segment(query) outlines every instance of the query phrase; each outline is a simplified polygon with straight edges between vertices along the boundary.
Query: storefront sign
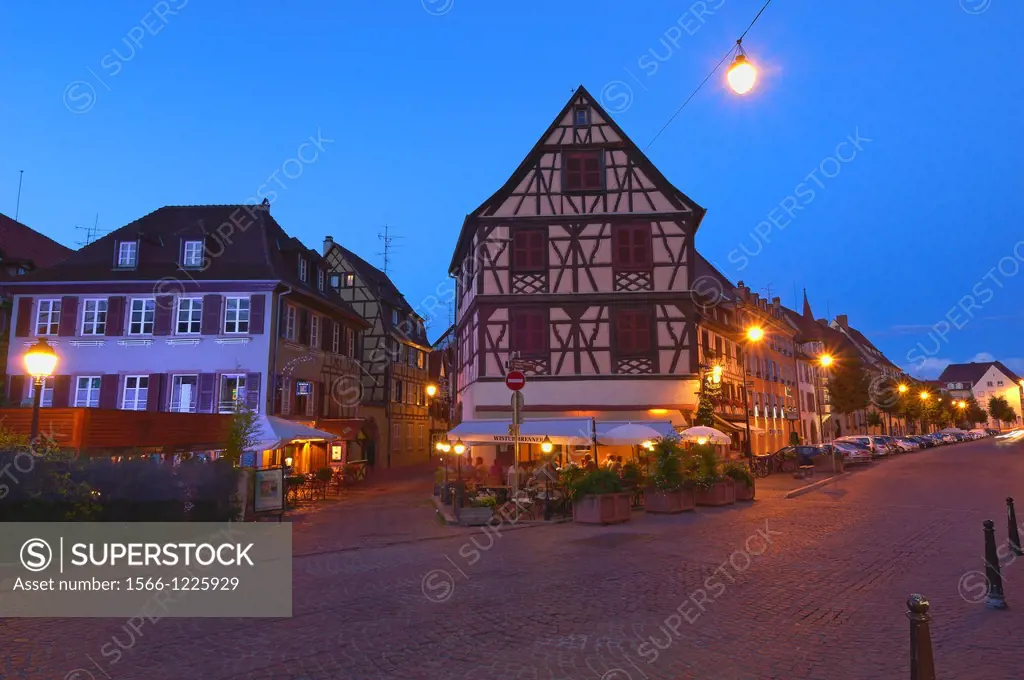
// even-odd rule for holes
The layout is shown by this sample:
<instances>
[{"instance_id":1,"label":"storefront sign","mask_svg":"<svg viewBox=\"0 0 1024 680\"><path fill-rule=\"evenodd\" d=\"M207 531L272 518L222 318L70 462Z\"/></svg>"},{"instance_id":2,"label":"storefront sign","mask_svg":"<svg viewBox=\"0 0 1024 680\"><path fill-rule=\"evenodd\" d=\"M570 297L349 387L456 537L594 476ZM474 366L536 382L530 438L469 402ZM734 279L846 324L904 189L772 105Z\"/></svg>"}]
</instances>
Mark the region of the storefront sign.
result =
<instances>
[{"instance_id":1,"label":"storefront sign","mask_svg":"<svg viewBox=\"0 0 1024 680\"><path fill-rule=\"evenodd\" d=\"M255 479L254 508L255 512L283 512L284 498L284 468L271 468L267 469L256 470Z\"/></svg>"},{"instance_id":2,"label":"storefront sign","mask_svg":"<svg viewBox=\"0 0 1024 680\"><path fill-rule=\"evenodd\" d=\"M498 443L514 443L515 439L513 436L503 435L490 435L487 437L474 437L472 441L485 443L489 442ZM520 443L534 443L539 444L543 442L545 438L544 436L526 435L520 435L519 440Z\"/></svg>"},{"instance_id":3,"label":"storefront sign","mask_svg":"<svg viewBox=\"0 0 1024 680\"><path fill-rule=\"evenodd\" d=\"M343 458L343 448L341 444L331 444L331 462L342 462Z\"/></svg>"},{"instance_id":4,"label":"storefront sign","mask_svg":"<svg viewBox=\"0 0 1024 680\"><path fill-rule=\"evenodd\" d=\"M311 394L311 390L312 384L308 381L296 381L296 395L302 396Z\"/></svg>"}]
</instances>

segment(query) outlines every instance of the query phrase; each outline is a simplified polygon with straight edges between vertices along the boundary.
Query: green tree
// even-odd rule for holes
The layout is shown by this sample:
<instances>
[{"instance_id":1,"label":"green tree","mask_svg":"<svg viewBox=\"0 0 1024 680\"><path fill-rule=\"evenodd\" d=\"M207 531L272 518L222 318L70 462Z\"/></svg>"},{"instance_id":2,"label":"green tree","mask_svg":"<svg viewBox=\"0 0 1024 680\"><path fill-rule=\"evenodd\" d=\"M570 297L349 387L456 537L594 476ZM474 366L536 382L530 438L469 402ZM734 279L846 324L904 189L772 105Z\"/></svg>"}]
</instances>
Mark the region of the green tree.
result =
<instances>
[{"instance_id":1,"label":"green tree","mask_svg":"<svg viewBox=\"0 0 1024 680\"><path fill-rule=\"evenodd\" d=\"M702 381L702 386L698 396L698 406L694 421L696 425L710 427L715 426L715 404L721 392L721 384L713 381L711 374L707 374Z\"/></svg>"},{"instance_id":2,"label":"green tree","mask_svg":"<svg viewBox=\"0 0 1024 680\"><path fill-rule=\"evenodd\" d=\"M883 426L883 421L880 412L873 410L867 412L866 417L866 424L870 427L874 428Z\"/></svg>"},{"instance_id":3,"label":"green tree","mask_svg":"<svg viewBox=\"0 0 1024 680\"><path fill-rule=\"evenodd\" d=\"M997 428L1001 430L1000 422L1013 423L1016 419L1016 415L1005 398L997 396L993 396L989 399L988 406L988 412L997 424Z\"/></svg>"},{"instance_id":4,"label":"green tree","mask_svg":"<svg viewBox=\"0 0 1024 680\"><path fill-rule=\"evenodd\" d=\"M236 409L232 419L224 454L224 458L234 465L238 465L244 452L253 450L258 441L259 433L258 415L243 405L239 404Z\"/></svg>"},{"instance_id":5,"label":"green tree","mask_svg":"<svg viewBox=\"0 0 1024 680\"><path fill-rule=\"evenodd\" d=\"M870 390L870 380L862 364L856 360L846 360L833 366L827 386L829 394L829 401L832 412L843 414L850 414L864 409L869 405L871 397Z\"/></svg>"}]
</instances>

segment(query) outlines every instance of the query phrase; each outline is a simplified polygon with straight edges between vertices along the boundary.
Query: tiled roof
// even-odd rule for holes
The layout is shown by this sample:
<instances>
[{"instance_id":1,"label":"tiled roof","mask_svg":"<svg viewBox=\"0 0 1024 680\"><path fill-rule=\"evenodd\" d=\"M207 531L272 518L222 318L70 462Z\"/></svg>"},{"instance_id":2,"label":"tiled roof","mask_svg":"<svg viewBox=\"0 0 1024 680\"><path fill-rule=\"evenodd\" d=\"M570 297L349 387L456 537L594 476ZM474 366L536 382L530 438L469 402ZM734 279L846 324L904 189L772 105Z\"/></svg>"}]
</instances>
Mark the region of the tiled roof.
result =
<instances>
[{"instance_id":1,"label":"tiled roof","mask_svg":"<svg viewBox=\"0 0 1024 680\"><path fill-rule=\"evenodd\" d=\"M829 327L812 318L807 317L783 305L782 310L784 315L797 330L797 342L821 342L824 346L826 352L834 356L857 356L859 353L856 347L844 334Z\"/></svg>"},{"instance_id":2,"label":"tiled roof","mask_svg":"<svg viewBox=\"0 0 1024 680\"><path fill-rule=\"evenodd\" d=\"M5 261L31 264L35 269L49 267L62 261L74 251L23 224L0 213L0 256Z\"/></svg>"},{"instance_id":3,"label":"tiled roof","mask_svg":"<svg viewBox=\"0 0 1024 680\"><path fill-rule=\"evenodd\" d=\"M694 262L694 291L700 299L708 299L719 297L726 301L736 301L736 286L731 281L699 253L696 252Z\"/></svg>"},{"instance_id":4,"label":"tiled roof","mask_svg":"<svg viewBox=\"0 0 1024 680\"><path fill-rule=\"evenodd\" d=\"M296 294L314 298L338 308L351 318L362 321L347 302L326 283L326 265L317 251L307 248L297 239L287 234L269 213L269 206L233 205L202 205L198 206L164 206L110 233L72 253L59 265L38 269L20 278L19 283L92 281L139 282L180 280L186 289L191 282L216 281L279 281L291 287ZM183 243L187 240L204 240L204 263L202 267L185 269L181 268ZM118 244L124 241L139 241L137 266L131 269L115 268ZM306 281L300 280L300 255L308 264ZM318 288L317 268L325 272L324 290Z\"/></svg>"},{"instance_id":5,"label":"tiled roof","mask_svg":"<svg viewBox=\"0 0 1024 680\"><path fill-rule=\"evenodd\" d=\"M937 380L944 384L957 382L976 384L993 365L1013 381L1019 384L1020 378L999 361L991 362L974 362L958 364L951 364L946 367Z\"/></svg>"}]
</instances>

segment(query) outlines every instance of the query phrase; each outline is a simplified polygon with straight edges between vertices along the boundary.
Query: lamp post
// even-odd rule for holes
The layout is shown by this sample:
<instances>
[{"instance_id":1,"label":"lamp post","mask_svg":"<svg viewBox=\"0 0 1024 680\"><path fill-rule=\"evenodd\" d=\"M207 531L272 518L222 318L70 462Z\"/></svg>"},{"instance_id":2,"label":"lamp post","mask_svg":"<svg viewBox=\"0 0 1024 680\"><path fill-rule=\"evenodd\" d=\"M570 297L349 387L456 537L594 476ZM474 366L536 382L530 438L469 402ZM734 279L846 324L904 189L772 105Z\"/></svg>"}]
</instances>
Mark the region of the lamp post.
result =
<instances>
[{"instance_id":1,"label":"lamp post","mask_svg":"<svg viewBox=\"0 0 1024 680\"><path fill-rule=\"evenodd\" d=\"M466 449L461 439L458 439L455 444L451 447L453 452L458 456L457 461L456 501L456 518L461 520L461 508L463 501L463 493L461 475L461 458Z\"/></svg>"},{"instance_id":2,"label":"lamp post","mask_svg":"<svg viewBox=\"0 0 1024 680\"><path fill-rule=\"evenodd\" d=\"M742 352L743 386L745 424L746 434L745 449L744 453L748 461L748 465L752 463L753 455L751 441L750 414L747 381L748 376L747 367L747 344L751 342L757 342L763 339L764 335L764 331L759 327L755 326L748 329L745 334L745 338L737 343Z\"/></svg>"},{"instance_id":3,"label":"lamp post","mask_svg":"<svg viewBox=\"0 0 1024 680\"><path fill-rule=\"evenodd\" d=\"M23 359L26 371L33 379L33 401L30 437L30 443L34 444L39 435L39 413L41 402L41 396L45 380L53 375L57 364L58 358L54 350L43 338L39 338L37 343L26 352Z\"/></svg>"},{"instance_id":4,"label":"lamp post","mask_svg":"<svg viewBox=\"0 0 1024 680\"><path fill-rule=\"evenodd\" d=\"M921 391L919 395L922 402L922 429L924 434L927 429L926 423L928 402L930 395L927 391Z\"/></svg>"},{"instance_id":5,"label":"lamp post","mask_svg":"<svg viewBox=\"0 0 1024 680\"><path fill-rule=\"evenodd\" d=\"M901 398L909 391L909 387L906 384L900 383L897 388L898 390L899 398ZM904 419L905 421L903 426L904 430L903 434L907 434L905 430L907 426L906 419ZM907 409L903 408L904 415L906 415L906 410Z\"/></svg>"},{"instance_id":6,"label":"lamp post","mask_svg":"<svg viewBox=\"0 0 1024 680\"><path fill-rule=\"evenodd\" d=\"M956 406L960 409L961 418L965 418L965 410L967 405L966 401L961 400L956 402Z\"/></svg>"},{"instance_id":7,"label":"lamp post","mask_svg":"<svg viewBox=\"0 0 1024 680\"><path fill-rule=\"evenodd\" d=\"M819 434L823 444L825 439L823 412L824 401L822 397L825 386L823 379L823 372L819 370L816 373L818 385L816 387L816 399L818 407L819 423ZM818 361L822 369L826 371L832 364L834 360L832 356L826 353L818 357ZM833 455L833 463L834 461L834 453Z\"/></svg>"}]
</instances>

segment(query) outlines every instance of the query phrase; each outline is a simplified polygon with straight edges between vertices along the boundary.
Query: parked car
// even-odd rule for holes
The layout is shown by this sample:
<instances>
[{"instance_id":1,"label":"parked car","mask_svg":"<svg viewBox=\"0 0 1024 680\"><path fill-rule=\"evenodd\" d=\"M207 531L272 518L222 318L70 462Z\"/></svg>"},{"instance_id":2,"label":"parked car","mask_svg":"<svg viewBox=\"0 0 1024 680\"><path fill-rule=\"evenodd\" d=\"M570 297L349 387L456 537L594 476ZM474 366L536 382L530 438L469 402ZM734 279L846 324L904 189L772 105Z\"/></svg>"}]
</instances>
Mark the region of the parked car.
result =
<instances>
[{"instance_id":1,"label":"parked car","mask_svg":"<svg viewBox=\"0 0 1024 680\"><path fill-rule=\"evenodd\" d=\"M887 451L889 455L900 452L900 450L897 446L893 438L885 435L871 436L872 441L878 446L884 447Z\"/></svg>"},{"instance_id":2,"label":"parked car","mask_svg":"<svg viewBox=\"0 0 1024 680\"><path fill-rule=\"evenodd\" d=\"M969 432L975 439L979 439L988 436L988 434L985 429L981 428L976 428L969 431Z\"/></svg>"},{"instance_id":3,"label":"parked car","mask_svg":"<svg viewBox=\"0 0 1024 680\"><path fill-rule=\"evenodd\" d=\"M896 445L900 450L906 452L920 450L922 447L921 443L915 441L909 437L896 437L894 440Z\"/></svg>"},{"instance_id":4,"label":"parked car","mask_svg":"<svg viewBox=\"0 0 1024 680\"><path fill-rule=\"evenodd\" d=\"M872 451L866 445L852 442L838 440L830 444L826 444L822 446L823 450L830 455L834 452L843 457L844 464L848 465L870 463L873 459Z\"/></svg>"},{"instance_id":5,"label":"parked car","mask_svg":"<svg viewBox=\"0 0 1024 680\"><path fill-rule=\"evenodd\" d=\"M887 447L882 444L876 444L871 436L854 436L842 436L835 441L840 442L847 442L859 444L867 447L872 453L874 457L883 457L887 456L889 452Z\"/></svg>"},{"instance_id":6,"label":"parked car","mask_svg":"<svg viewBox=\"0 0 1024 680\"><path fill-rule=\"evenodd\" d=\"M935 442L929 438L923 435L909 435L905 438L917 443L922 448L931 448L937 445Z\"/></svg>"}]
</instances>

